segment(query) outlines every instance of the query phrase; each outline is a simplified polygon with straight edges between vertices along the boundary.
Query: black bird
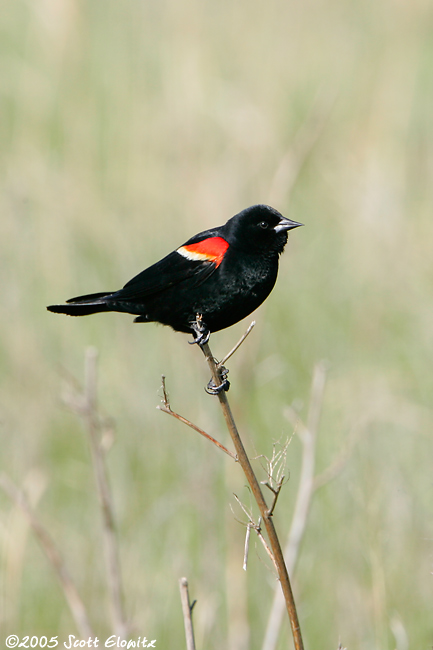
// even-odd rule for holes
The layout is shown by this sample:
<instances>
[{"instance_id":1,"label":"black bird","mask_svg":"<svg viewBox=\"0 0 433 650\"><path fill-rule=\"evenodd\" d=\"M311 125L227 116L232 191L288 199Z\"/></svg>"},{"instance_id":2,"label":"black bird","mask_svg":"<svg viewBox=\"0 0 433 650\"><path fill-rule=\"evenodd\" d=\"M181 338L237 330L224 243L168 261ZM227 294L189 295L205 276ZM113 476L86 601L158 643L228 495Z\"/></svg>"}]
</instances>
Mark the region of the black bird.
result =
<instances>
[{"instance_id":1,"label":"black bird","mask_svg":"<svg viewBox=\"0 0 433 650\"><path fill-rule=\"evenodd\" d=\"M228 220L226 224L197 234L173 252L137 275L118 291L91 294L69 299L66 304L47 306L48 311L76 316L80 316L103 312L124 312L136 315L134 322L157 322L171 326L174 330L194 334L195 342L203 344L208 340L209 334L233 325L254 311L269 296L277 277L279 255L283 252L288 236L287 231L302 225L284 217L276 210L266 205L255 205L244 210Z\"/></svg>"}]
</instances>

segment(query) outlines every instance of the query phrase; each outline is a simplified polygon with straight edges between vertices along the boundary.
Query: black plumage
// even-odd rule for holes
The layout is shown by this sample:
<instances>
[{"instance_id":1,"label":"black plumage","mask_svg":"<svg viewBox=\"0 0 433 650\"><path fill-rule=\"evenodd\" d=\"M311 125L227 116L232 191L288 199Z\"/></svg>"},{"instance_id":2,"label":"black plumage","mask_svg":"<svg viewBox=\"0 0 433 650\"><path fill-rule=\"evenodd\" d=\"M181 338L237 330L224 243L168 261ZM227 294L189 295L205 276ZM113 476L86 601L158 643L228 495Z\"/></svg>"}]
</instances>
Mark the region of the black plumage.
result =
<instances>
[{"instance_id":1,"label":"black plumage","mask_svg":"<svg viewBox=\"0 0 433 650\"><path fill-rule=\"evenodd\" d=\"M181 332L196 332L195 323L197 316L201 317L203 327L211 333L228 327L250 314L267 298L275 283L278 271L278 259L286 244L289 230L303 224L284 218L277 210L265 205L255 205L244 210L227 221L225 225L199 233L177 249L133 278L119 291L98 293L72 298L63 305L54 305L47 307L49 311L77 316L109 311L124 312L136 315L135 322L159 322Z\"/></svg>"}]
</instances>

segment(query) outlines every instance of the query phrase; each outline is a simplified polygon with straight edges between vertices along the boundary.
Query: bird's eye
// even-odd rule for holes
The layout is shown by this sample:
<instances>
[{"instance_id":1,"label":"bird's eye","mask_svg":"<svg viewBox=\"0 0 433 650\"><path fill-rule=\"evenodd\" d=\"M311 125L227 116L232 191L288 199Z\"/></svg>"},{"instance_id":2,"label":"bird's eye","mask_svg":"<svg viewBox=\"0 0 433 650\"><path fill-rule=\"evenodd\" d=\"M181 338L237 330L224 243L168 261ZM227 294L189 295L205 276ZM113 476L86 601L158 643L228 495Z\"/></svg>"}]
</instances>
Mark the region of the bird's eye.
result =
<instances>
[{"instance_id":1,"label":"bird's eye","mask_svg":"<svg viewBox=\"0 0 433 650\"><path fill-rule=\"evenodd\" d=\"M263 229L267 229L269 225L267 222L263 221L259 223L259 227Z\"/></svg>"}]
</instances>

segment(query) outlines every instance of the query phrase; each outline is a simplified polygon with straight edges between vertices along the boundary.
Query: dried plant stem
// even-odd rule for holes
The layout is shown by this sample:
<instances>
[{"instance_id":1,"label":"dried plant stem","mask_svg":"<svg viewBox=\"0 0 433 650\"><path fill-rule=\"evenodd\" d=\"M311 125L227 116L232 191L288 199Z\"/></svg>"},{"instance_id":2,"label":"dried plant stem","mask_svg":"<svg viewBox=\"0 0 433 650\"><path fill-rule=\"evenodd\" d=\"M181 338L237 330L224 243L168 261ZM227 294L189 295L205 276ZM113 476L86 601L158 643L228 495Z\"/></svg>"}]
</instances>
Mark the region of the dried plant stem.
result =
<instances>
[{"instance_id":1,"label":"dried plant stem","mask_svg":"<svg viewBox=\"0 0 433 650\"><path fill-rule=\"evenodd\" d=\"M224 417L235 448L238 459L247 479L254 497L258 506L266 529L283 593L291 625L294 642L295 650L303 650L303 642L294 599L288 574L279 540L273 523L272 514L265 501L259 484L251 465L238 432L228 401L226 391L221 391L218 396ZM201 347L210 368L213 380L216 386L222 385L220 370L211 352L209 345L205 343Z\"/></svg>"},{"instance_id":2,"label":"dried plant stem","mask_svg":"<svg viewBox=\"0 0 433 650\"><path fill-rule=\"evenodd\" d=\"M192 621L192 607L189 598L188 583L187 579L184 577L179 580L181 600L184 622L187 650L195 650L195 646L194 633Z\"/></svg>"},{"instance_id":3,"label":"dried plant stem","mask_svg":"<svg viewBox=\"0 0 433 650\"><path fill-rule=\"evenodd\" d=\"M86 351L85 364L85 381L83 413L89 438L98 496L102 512L103 526L103 540L105 548L108 584L113 625L115 633L123 639L127 634L127 628L122 599L121 573L119 564L113 505L100 438L101 428L97 410L97 350L89 347Z\"/></svg>"},{"instance_id":4,"label":"dried plant stem","mask_svg":"<svg viewBox=\"0 0 433 650\"><path fill-rule=\"evenodd\" d=\"M273 563L278 574L278 567L275 561L272 551L262 533L261 525L262 519L260 516L256 524L254 520L252 514L244 505L237 496L235 493L234 497L243 511L248 516L248 520L245 543L243 568L246 572L249 550L249 544L251 529L253 529L261 542L266 552Z\"/></svg>"},{"instance_id":5,"label":"dried plant stem","mask_svg":"<svg viewBox=\"0 0 433 650\"><path fill-rule=\"evenodd\" d=\"M87 615L84 605L71 578L62 558L54 542L31 508L23 492L18 489L9 478L8 476L2 473L0 476L0 486L13 503L21 510L26 517L48 560L57 575L70 610L78 631L82 638L89 638L94 636Z\"/></svg>"},{"instance_id":6,"label":"dried plant stem","mask_svg":"<svg viewBox=\"0 0 433 650\"><path fill-rule=\"evenodd\" d=\"M214 444L232 458L232 459L237 460L237 457L223 445L214 438L207 433L202 429L190 421L172 410L169 400L165 382L165 377L163 374L162 378L163 398L163 406L158 405L157 408L163 412L168 414L172 416L188 426L194 430Z\"/></svg>"},{"instance_id":7,"label":"dried plant stem","mask_svg":"<svg viewBox=\"0 0 433 650\"><path fill-rule=\"evenodd\" d=\"M255 321L253 320L245 332L240 339L236 344L217 365L218 368L221 368L225 363L237 350L240 346L245 340L255 326Z\"/></svg>"}]
</instances>

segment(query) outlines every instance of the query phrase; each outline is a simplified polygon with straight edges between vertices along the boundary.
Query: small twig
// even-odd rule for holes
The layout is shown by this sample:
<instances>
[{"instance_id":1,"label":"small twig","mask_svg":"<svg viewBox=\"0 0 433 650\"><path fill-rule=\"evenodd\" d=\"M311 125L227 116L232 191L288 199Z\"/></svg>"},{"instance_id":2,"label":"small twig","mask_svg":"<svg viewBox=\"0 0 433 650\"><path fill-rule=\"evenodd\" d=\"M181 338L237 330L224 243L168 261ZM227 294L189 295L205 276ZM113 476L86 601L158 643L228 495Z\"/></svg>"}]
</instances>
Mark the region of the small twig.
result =
<instances>
[{"instance_id":1,"label":"small twig","mask_svg":"<svg viewBox=\"0 0 433 650\"><path fill-rule=\"evenodd\" d=\"M246 533L244 550L243 569L245 572L247 569L248 558L249 550L249 543L252 526L251 522L247 523Z\"/></svg>"},{"instance_id":2,"label":"small twig","mask_svg":"<svg viewBox=\"0 0 433 650\"><path fill-rule=\"evenodd\" d=\"M276 487L277 488L273 488L271 484L268 481L264 483L272 492L274 496L272 503L268 510L269 517L270 516L272 516L283 484L285 479L284 474L280 479Z\"/></svg>"},{"instance_id":3,"label":"small twig","mask_svg":"<svg viewBox=\"0 0 433 650\"><path fill-rule=\"evenodd\" d=\"M270 458L263 454L256 457L255 460L261 458L265 459L267 466L265 470L268 476L268 480L260 482L275 493L275 489L280 489L279 484L284 482L284 473L286 464L288 447L293 437L294 433L278 451L276 449L280 443L273 442L272 457Z\"/></svg>"},{"instance_id":4,"label":"small twig","mask_svg":"<svg viewBox=\"0 0 433 650\"><path fill-rule=\"evenodd\" d=\"M26 517L43 551L54 570L61 585L66 600L80 636L83 638L89 638L94 636L84 605L72 580L61 556L52 538L36 516L23 492L16 487L6 474L2 473L0 476L0 486L9 498L23 513Z\"/></svg>"},{"instance_id":5,"label":"small twig","mask_svg":"<svg viewBox=\"0 0 433 650\"><path fill-rule=\"evenodd\" d=\"M244 513L247 517L250 523L254 526L256 526L255 521L254 523L253 517L251 511L247 509L247 508L242 502L236 494L233 494L233 495L241 509L242 509Z\"/></svg>"},{"instance_id":6,"label":"small twig","mask_svg":"<svg viewBox=\"0 0 433 650\"><path fill-rule=\"evenodd\" d=\"M224 364L237 350L242 344L250 333L256 324L253 320L250 325L237 343L230 351L221 361L217 363L217 368L220 369Z\"/></svg>"},{"instance_id":7,"label":"small twig","mask_svg":"<svg viewBox=\"0 0 433 650\"><path fill-rule=\"evenodd\" d=\"M191 605L190 604L188 586L188 580L184 577L179 580L181 600L184 622L186 641L187 650L195 650L194 630L193 629L192 618L191 613L196 601Z\"/></svg>"},{"instance_id":8,"label":"small twig","mask_svg":"<svg viewBox=\"0 0 433 650\"><path fill-rule=\"evenodd\" d=\"M254 520L252 514L241 501L235 493L234 496L236 500L243 511L248 518L246 538L245 544L244 559L243 567L246 571L246 566L248 554L248 547L250 535L250 530L253 529L256 533L259 539L264 547L266 552L270 558L273 563L276 570L278 573L278 567L271 549L262 534L261 529L262 519L260 516L256 524Z\"/></svg>"},{"instance_id":9,"label":"small twig","mask_svg":"<svg viewBox=\"0 0 433 650\"><path fill-rule=\"evenodd\" d=\"M166 379L165 375L162 375L162 382L163 398L163 402L166 409L172 412L171 409L168 393L166 386ZM159 407L158 407L156 408L161 408Z\"/></svg>"},{"instance_id":10,"label":"small twig","mask_svg":"<svg viewBox=\"0 0 433 650\"><path fill-rule=\"evenodd\" d=\"M168 414L174 417L188 426L206 438L220 449L230 456L233 460L237 461L236 455L199 427L187 419L172 410L169 401L168 394L166 390L165 376L162 376L163 402L163 406L158 405L157 408L163 412Z\"/></svg>"}]
</instances>

